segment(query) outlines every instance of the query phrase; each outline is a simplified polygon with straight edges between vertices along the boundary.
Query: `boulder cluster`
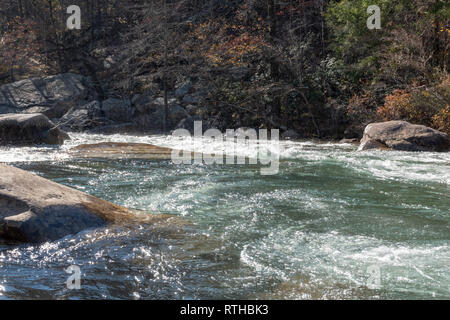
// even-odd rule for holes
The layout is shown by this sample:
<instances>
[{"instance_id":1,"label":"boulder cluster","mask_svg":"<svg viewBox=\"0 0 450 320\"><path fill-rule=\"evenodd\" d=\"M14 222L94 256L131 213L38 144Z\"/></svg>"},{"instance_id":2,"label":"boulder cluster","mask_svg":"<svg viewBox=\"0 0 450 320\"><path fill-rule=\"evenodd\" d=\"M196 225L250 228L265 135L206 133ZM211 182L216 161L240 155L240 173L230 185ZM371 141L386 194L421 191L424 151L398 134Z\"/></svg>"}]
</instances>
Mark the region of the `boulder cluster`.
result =
<instances>
[{"instance_id":1,"label":"boulder cluster","mask_svg":"<svg viewBox=\"0 0 450 320\"><path fill-rule=\"evenodd\" d=\"M0 86L0 114L42 114L55 124L51 127L56 127L62 131L100 133L108 134L137 132L154 133L160 133L164 130L165 100L161 97L155 97L151 92L135 95L126 99L115 97L100 98L91 79L77 74L67 73L58 75L27 79ZM200 107L201 96L207 94L203 92L194 92L192 84L188 82L179 86L168 98L168 110L167 127L168 131L181 127L195 119Z\"/></svg>"}]
</instances>

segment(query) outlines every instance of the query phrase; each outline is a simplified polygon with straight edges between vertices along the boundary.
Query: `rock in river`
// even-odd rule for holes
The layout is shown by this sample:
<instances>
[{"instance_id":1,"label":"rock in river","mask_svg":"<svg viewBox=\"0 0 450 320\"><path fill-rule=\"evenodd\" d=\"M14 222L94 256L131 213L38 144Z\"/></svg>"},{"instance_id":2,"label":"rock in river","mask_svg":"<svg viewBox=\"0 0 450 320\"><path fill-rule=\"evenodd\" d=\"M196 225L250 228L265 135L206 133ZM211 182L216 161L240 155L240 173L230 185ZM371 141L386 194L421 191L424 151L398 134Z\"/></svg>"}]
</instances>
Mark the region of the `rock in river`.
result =
<instances>
[{"instance_id":1,"label":"rock in river","mask_svg":"<svg viewBox=\"0 0 450 320\"><path fill-rule=\"evenodd\" d=\"M141 222L152 221L165 217L161 215L140 214L120 206L48 180L23 170L0 164L0 238L7 240L32 243L55 240L70 234L74 234L86 229L100 227L109 223L130 222Z\"/></svg>"},{"instance_id":2,"label":"rock in river","mask_svg":"<svg viewBox=\"0 0 450 320\"><path fill-rule=\"evenodd\" d=\"M369 124L365 129L363 139L362 139L358 150L381 149L407 151L422 151L441 152L450 151L450 138L447 134L422 125L417 125L411 124L405 121L390 121L386 122Z\"/></svg>"},{"instance_id":3,"label":"rock in river","mask_svg":"<svg viewBox=\"0 0 450 320\"><path fill-rule=\"evenodd\" d=\"M77 157L86 158L124 159L136 159L159 160L170 160L172 155L172 149L143 143L128 143L106 142L95 144L87 144L78 146L70 150L71 154Z\"/></svg>"},{"instance_id":4,"label":"rock in river","mask_svg":"<svg viewBox=\"0 0 450 320\"><path fill-rule=\"evenodd\" d=\"M65 140L69 138L66 133L57 128L54 123L49 120L44 114L8 114L6 115L0 115L0 145L5 145L9 144L16 145L23 145L46 144L59 145L63 144Z\"/></svg>"}]
</instances>

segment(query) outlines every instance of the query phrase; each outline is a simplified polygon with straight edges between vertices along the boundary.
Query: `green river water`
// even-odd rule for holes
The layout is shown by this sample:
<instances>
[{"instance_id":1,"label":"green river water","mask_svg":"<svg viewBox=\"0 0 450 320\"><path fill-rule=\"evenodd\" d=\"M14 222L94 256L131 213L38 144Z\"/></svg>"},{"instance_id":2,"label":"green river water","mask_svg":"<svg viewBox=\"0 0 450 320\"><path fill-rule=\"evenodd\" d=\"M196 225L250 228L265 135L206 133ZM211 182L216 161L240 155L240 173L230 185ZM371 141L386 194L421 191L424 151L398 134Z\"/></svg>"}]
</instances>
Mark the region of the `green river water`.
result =
<instances>
[{"instance_id":1,"label":"green river water","mask_svg":"<svg viewBox=\"0 0 450 320\"><path fill-rule=\"evenodd\" d=\"M450 153L417 153L377 151L356 152L356 146L346 144L303 142L281 142L279 173L275 175L260 175L260 165L175 165L171 161L76 159L63 152L78 144L105 141L142 142L184 149L187 143L165 136L140 137L120 135L109 136L73 134L72 139L61 148L0 148L0 162L31 171L52 180L124 206L158 214L167 213L178 217L175 222L162 226L116 226L86 231L57 241L34 245L16 245L0 244L0 299L39 298L66 299L383 299L450 299ZM65 286L68 275L64 270L71 265L79 265L82 272L81 290L70 290ZM246 146L236 152L252 156L256 151ZM204 146L213 150L224 148L221 143Z\"/></svg>"}]
</instances>

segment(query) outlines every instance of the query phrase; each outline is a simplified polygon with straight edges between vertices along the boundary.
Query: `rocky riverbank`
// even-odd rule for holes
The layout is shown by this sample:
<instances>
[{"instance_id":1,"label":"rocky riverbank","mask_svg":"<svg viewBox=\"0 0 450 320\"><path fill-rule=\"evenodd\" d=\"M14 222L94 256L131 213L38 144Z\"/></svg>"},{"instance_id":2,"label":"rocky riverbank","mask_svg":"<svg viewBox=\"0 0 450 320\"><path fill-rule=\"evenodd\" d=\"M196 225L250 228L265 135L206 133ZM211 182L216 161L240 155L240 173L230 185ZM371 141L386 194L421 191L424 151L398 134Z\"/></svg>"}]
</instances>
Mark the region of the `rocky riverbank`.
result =
<instances>
[{"instance_id":1,"label":"rocky riverbank","mask_svg":"<svg viewBox=\"0 0 450 320\"><path fill-rule=\"evenodd\" d=\"M162 133L164 128L163 120L165 103L163 98L154 96L152 92L134 95L128 98L108 97L101 99L90 78L70 73L28 79L0 86L0 114L29 114L41 113L48 117L59 128L66 131L85 132L110 134L117 133ZM178 127L187 128L188 124L194 120L203 120L205 129L214 126L214 122L209 119L203 119L198 115L200 107L200 92L193 92L192 84L187 83L171 93L168 99L168 108L167 131L173 130Z\"/></svg>"},{"instance_id":2,"label":"rocky riverbank","mask_svg":"<svg viewBox=\"0 0 450 320\"><path fill-rule=\"evenodd\" d=\"M64 131L108 134L121 133L142 133L149 134L164 133L165 99L154 95L150 92L134 95L125 99L114 97L101 98L90 78L71 73L28 79L0 86L0 144L61 144L70 137ZM367 125L359 150L364 150L376 148L409 151L449 151L448 134L423 126L417 126L401 120ZM214 127L219 129L224 126L221 119L206 119L202 117L201 104L207 92L194 86L190 81L179 86L168 98L167 121L166 132L179 128L193 132L194 121L202 121L203 131ZM281 126L281 139L294 140L304 138L292 129ZM357 143L357 139L345 139L341 142Z\"/></svg>"},{"instance_id":3,"label":"rocky riverbank","mask_svg":"<svg viewBox=\"0 0 450 320\"><path fill-rule=\"evenodd\" d=\"M109 224L128 223L152 223L168 219L169 215L153 215L149 213L140 213L89 195L69 187L61 185L20 169L0 164L0 239L21 242L39 242L56 240L70 234L74 234L87 229L98 228Z\"/></svg>"}]
</instances>

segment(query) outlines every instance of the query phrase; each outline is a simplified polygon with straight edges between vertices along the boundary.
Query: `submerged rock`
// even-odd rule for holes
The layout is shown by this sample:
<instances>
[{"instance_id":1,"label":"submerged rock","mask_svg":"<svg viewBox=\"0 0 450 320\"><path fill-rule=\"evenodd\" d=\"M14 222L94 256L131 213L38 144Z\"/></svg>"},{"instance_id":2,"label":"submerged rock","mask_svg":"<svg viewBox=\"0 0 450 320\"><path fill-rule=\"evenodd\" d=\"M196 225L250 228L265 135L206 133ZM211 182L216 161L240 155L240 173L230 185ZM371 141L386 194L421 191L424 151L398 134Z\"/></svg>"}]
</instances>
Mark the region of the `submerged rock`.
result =
<instances>
[{"instance_id":1,"label":"submerged rock","mask_svg":"<svg viewBox=\"0 0 450 320\"><path fill-rule=\"evenodd\" d=\"M23 170L0 164L0 238L8 240L24 242L38 242L55 240L70 234L74 234L89 228L97 228L109 223L116 223L128 221L144 221L155 217L150 215L138 215L128 209L94 197L73 189L48 180Z\"/></svg>"},{"instance_id":2,"label":"submerged rock","mask_svg":"<svg viewBox=\"0 0 450 320\"><path fill-rule=\"evenodd\" d=\"M138 143L128 143L106 142L95 144L87 144L78 146L70 150L71 154L78 157L87 158L97 158L120 159L132 159L167 160L171 159L173 149L148 144Z\"/></svg>"},{"instance_id":3,"label":"submerged rock","mask_svg":"<svg viewBox=\"0 0 450 320\"><path fill-rule=\"evenodd\" d=\"M189 151L168 148L142 143L128 143L106 142L95 144L87 144L78 146L69 150L70 154L75 157L86 158L109 159L131 159L138 160L136 159L149 160L173 160L173 155L175 154L178 161L178 157L186 157L189 159L194 159L194 157L202 157L202 154Z\"/></svg>"},{"instance_id":4,"label":"submerged rock","mask_svg":"<svg viewBox=\"0 0 450 320\"><path fill-rule=\"evenodd\" d=\"M0 145L5 145L9 144L16 145L24 145L45 144L60 145L69 138L66 133L57 128L53 122L48 119L44 114L8 114L6 115L0 115Z\"/></svg>"},{"instance_id":5,"label":"submerged rock","mask_svg":"<svg viewBox=\"0 0 450 320\"><path fill-rule=\"evenodd\" d=\"M450 151L450 138L447 134L425 126L411 124L405 121L390 121L386 122L369 124L366 128L358 150L381 149L405 151L424 151L441 152Z\"/></svg>"}]
</instances>

